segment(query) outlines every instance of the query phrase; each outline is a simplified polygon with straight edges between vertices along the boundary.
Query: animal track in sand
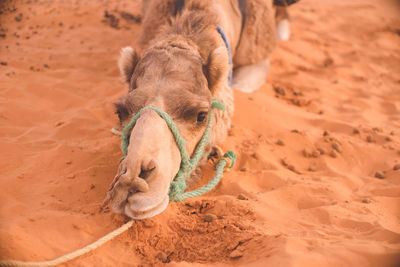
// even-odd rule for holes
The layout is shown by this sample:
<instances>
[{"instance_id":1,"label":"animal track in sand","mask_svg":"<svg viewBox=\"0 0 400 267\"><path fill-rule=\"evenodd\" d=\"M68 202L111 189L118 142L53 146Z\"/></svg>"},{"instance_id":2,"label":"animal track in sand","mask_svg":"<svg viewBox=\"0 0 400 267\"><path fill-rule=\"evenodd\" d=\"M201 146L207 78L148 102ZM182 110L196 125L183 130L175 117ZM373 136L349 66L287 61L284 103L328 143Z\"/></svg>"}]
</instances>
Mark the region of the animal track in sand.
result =
<instances>
[{"instance_id":1,"label":"animal track in sand","mask_svg":"<svg viewBox=\"0 0 400 267\"><path fill-rule=\"evenodd\" d=\"M240 157L238 158L237 167L241 170L257 171L264 170L272 170L276 169L276 168L273 163L269 161L267 157L261 154L252 152L244 152L244 151L240 153Z\"/></svg>"},{"instance_id":2,"label":"animal track in sand","mask_svg":"<svg viewBox=\"0 0 400 267\"><path fill-rule=\"evenodd\" d=\"M279 139L278 139L276 143L276 144L280 146L284 146L285 144L283 140Z\"/></svg>"},{"instance_id":3,"label":"animal track in sand","mask_svg":"<svg viewBox=\"0 0 400 267\"><path fill-rule=\"evenodd\" d=\"M289 170L297 174L301 174L300 173L293 164L291 164L286 158L282 158L284 159L281 159L281 164Z\"/></svg>"},{"instance_id":4,"label":"animal track in sand","mask_svg":"<svg viewBox=\"0 0 400 267\"><path fill-rule=\"evenodd\" d=\"M317 150L309 149L310 148L306 148L304 149L303 149L302 153L304 157L309 158L318 158L320 154L321 153Z\"/></svg>"},{"instance_id":5,"label":"animal track in sand","mask_svg":"<svg viewBox=\"0 0 400 267\"><path fill-rule=\"evenodd\" d=\"M303 92L299 90L295 90L292 86L274 85L273 84L273 89L275 93L275 97L278 98L285 100L286 102L294 105L300 107L304 107L309 106L312 102L312 100L305 98Z\"/></svg>"},{"instance_id":6,"label":"animal track in sand","mask_svg":"<svg viewBox=\"0 0 400 267\"><path fill-rule=\"evenodd\" d=\"M385 174L383 172L379 171L376 171L374 176L379 179L384 179L385 178Z\"/></svg>"}]
</instances>

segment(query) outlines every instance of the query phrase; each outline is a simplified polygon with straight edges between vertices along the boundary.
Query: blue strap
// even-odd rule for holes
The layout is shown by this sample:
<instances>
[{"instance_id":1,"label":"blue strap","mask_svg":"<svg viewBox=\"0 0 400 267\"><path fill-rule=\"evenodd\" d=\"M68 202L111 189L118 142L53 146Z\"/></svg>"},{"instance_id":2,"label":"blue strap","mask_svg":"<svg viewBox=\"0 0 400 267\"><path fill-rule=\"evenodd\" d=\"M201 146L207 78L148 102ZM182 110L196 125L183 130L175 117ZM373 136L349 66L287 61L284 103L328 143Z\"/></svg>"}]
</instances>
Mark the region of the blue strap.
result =
<instances>
[{"instance_id":1,"label":"blue strap","mask_svg":"<svg viewBox=\"0 0 400 267\"><path fill-rule=\"evenodd\" d=\"M231 67L230 70L229 76L228 78L229 86L231 86L232 80L232 54L230 46L228 42L225 34L222 28L221 28L218 24L217 29L223 40L227 48L229 57L229 63Z\"/></svg>"}]
</instances>

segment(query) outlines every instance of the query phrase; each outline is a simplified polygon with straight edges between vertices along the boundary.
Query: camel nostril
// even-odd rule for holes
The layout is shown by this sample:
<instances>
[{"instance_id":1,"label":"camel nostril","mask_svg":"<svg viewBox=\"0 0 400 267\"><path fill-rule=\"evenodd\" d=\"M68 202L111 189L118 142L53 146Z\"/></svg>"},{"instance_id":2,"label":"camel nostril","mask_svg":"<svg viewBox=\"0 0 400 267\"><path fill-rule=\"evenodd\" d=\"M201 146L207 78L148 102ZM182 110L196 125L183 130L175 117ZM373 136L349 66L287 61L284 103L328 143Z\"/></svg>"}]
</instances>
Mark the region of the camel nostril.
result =
<instances>
[{"instance_id":1,"label":"camel nostril","mask_svg":"<svg viewBox=\"0 0 400 267\"><path fill-rule=\"evenodd\" d=\"M142 164L140 172L138 176L138 177L144 179L148 179L154 172L155 174L156 166L156 165L154 161L151 161L146 164Z\"/></svg>"},{"instance_id":2,"label":"camel nostril","mask_svg":"<svg viewBox=\"0 0 400 267\"><path fill-rule=\"evenodd\" d=\"M142 169L139 175L140 178L144 179L148 178L155 169L155 168L155 167L148 170Z\"/></svg>"},{"instance_id":3,"label":"camel nostril","mask_svg":"<svg viewBox=\"0 0 400 267\"><path fill-rule=\"evenodd\" d=\"M136 189L134 190L136 191L130 193L144 192L148 192L149 190L149 186L147 182L144 179L140 178L134 178L132 182L132 188Z\"/></svg>"}]
</instances>

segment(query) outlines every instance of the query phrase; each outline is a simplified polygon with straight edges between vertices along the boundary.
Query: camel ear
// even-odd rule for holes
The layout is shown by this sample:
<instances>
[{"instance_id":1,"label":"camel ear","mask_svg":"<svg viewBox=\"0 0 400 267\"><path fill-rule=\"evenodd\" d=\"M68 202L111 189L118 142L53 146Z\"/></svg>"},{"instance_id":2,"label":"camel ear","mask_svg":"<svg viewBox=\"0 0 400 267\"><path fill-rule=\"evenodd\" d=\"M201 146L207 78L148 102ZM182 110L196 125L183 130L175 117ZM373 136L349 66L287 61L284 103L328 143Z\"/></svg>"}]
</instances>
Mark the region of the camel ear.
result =
<instances>
[{"instance_id":1,"label":"camel ear","mask_svg":"<svg viewBox=\"0 0 400 267\"><path fill-rule=\"evenodd\" d=\"M118 61L118 64L123 81L128 83L129 84L135 68L139 60L139 56L133 48L129 46L122 48L120 53L120 57Z\"/></svg>"},{"instance_id":2,"label":"camel ear","mask_svg":"<svg viewBox=\"0 0 400 267\"><path fill-rule=\"evenodd\" d=\"M204 67L204 72L206 77L208 81L208 85L213 95L220 87L225 85L228 81L229 72L231 67L229 63L229 58L226 47L218 47L211 52L208 58L207 63Z\"/></svg>"}]
</instances>

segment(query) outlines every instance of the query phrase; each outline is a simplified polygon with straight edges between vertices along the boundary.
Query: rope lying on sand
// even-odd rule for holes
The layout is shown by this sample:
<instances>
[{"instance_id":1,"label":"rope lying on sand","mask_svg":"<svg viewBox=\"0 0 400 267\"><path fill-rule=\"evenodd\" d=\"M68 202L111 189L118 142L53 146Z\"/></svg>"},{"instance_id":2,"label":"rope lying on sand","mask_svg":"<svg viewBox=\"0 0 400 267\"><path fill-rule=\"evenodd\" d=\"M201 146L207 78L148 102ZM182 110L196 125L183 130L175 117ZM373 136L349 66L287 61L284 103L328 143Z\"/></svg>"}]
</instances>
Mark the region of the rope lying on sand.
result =
<instances>
[{"instance_id":1,"label":"rope lying on sand","mask_svg":"<svg viewBox=\"0 0 400 267\"><path fill-rule=\"evenodd\" d=\"M94 250L105 243L129 229L135 221L131 220L120 227L94 242L82 248L68 254L62 256L53 260L38 262L28 262L13 260L0 260L0 266L5 267L12 267L16 266L27 267L35 267L55 266L69 261L89 252Z\"/></svg>"}]
</instances>

